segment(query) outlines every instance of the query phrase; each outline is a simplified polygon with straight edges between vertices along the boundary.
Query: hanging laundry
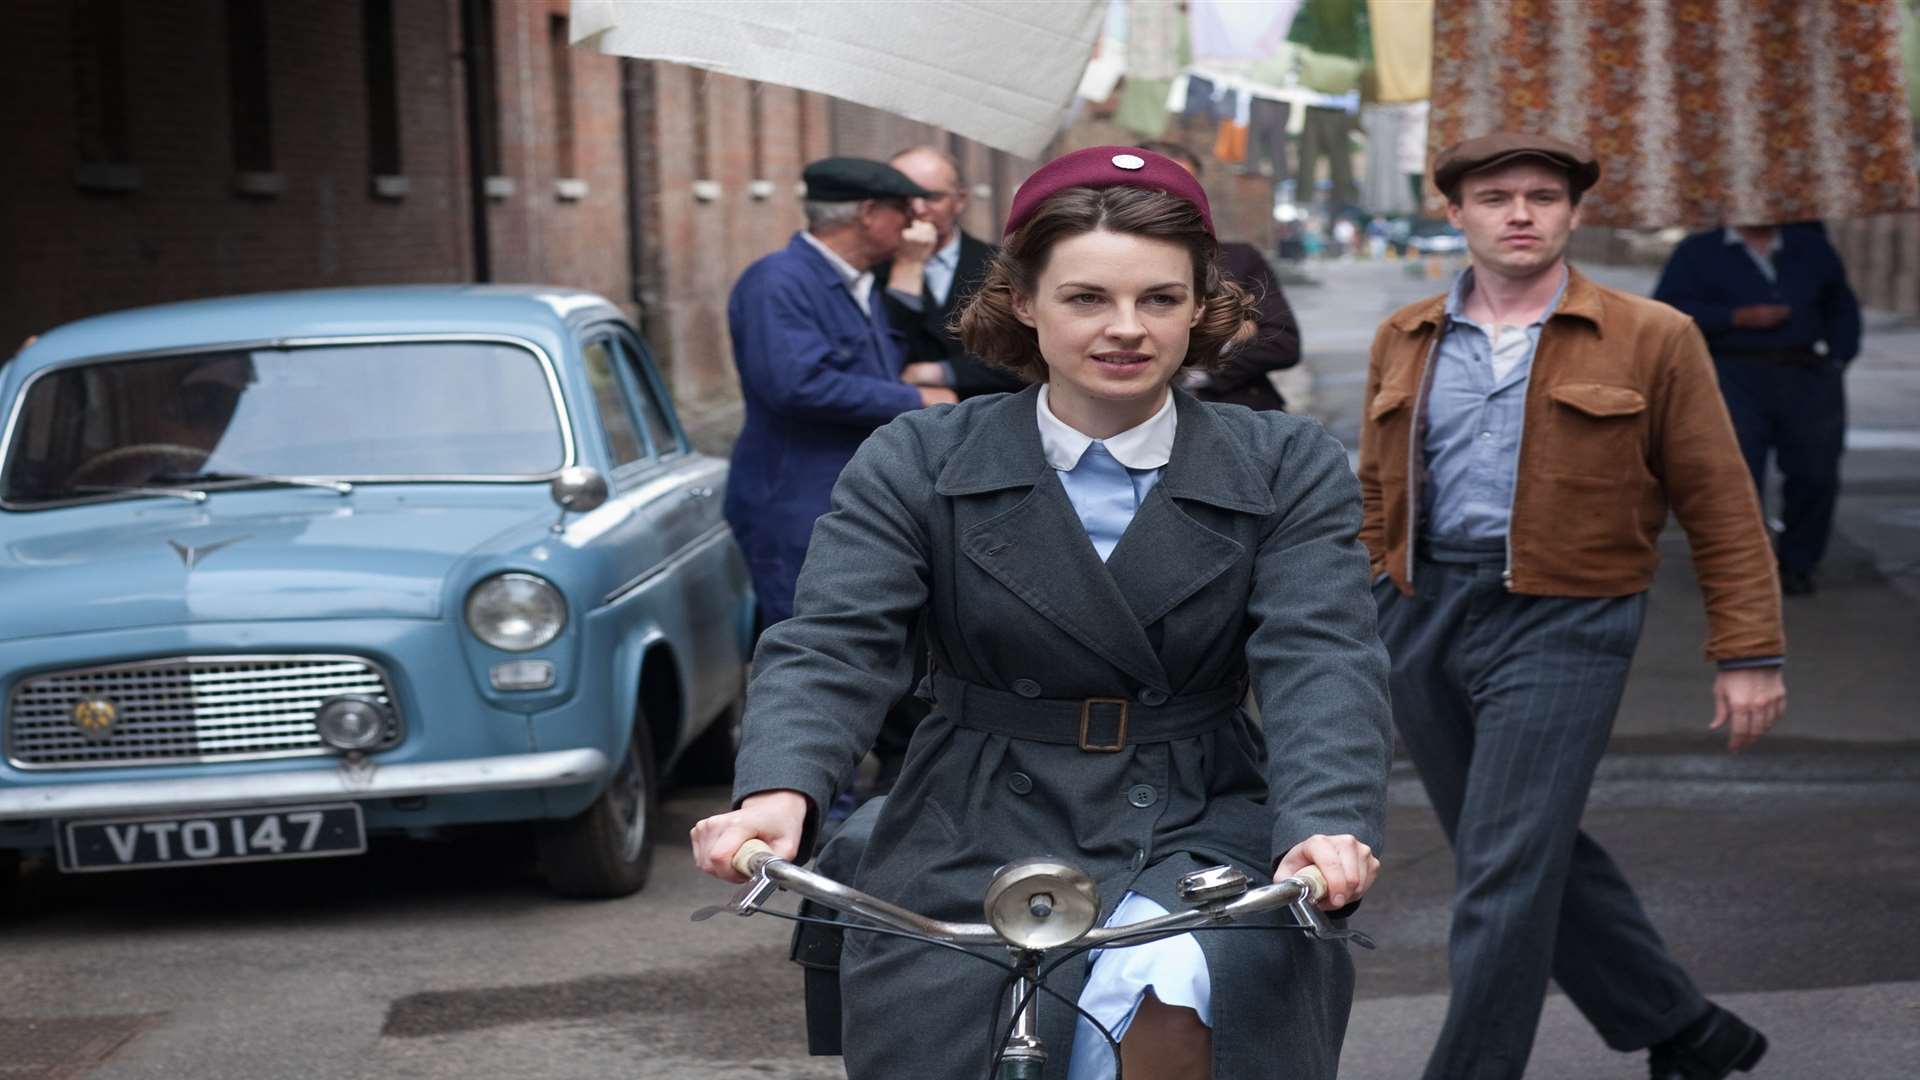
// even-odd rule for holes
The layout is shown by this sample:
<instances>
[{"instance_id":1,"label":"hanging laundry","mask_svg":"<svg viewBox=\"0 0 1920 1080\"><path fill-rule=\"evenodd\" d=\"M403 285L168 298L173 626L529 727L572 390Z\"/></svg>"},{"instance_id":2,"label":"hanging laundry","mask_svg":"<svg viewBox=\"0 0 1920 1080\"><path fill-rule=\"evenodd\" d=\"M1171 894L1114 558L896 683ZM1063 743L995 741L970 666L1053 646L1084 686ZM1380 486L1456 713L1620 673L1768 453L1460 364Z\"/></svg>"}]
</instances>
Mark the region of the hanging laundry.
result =
<instances>
[{"instance_id":1,"label":"hanging laundry","mask_svg":"<svg viewBox=\"0 0 1920 1080\"><path fill-rule=\"evenodd\" d=\"M1173 84L1171 79L1160 80L1139 78L1129 75L1121 85L1119 102L1114 115L1114 121L1143 139L1159 139L1166 133L1169 122L1167 103Z\"/></svg>"},{"instance_id":2,"label":"hanging laundry","mask_svg":"<svg viewBox=\"0 0 1920 1080\"><path fill-rule=\"evenodd\" d=\"M1788 0L1669 4L1657 20L1645 0L1589 0L1553 5L1554 17L1529 26L1514 18L1512 0L1436 0L1430 143L1438 147L1501 128L1541 130L1587 142L1600 163L1602 180L1581 202L1584 224L1629 228L1706 227L1727 221L1797 221L1857 218L1920 207L1912 119L1899 105L1902 76L1894 3L1816 3ZM1489 38L1509 31L1506 42L1526 37L1534 46L1487 48Z\"/></svg>"},{"instance_id":3,"label":"hanging laundry","mask_svg":"<svg viewBox=\"0 0 1920 1080\"><path fill-rule=\"evenodd\" d=\"M1385 103L1407 102L1427 99L1430 91L1433 44L1434 0L1367 0L1374 69L1377 80L1376 100Z\"/></svg>"},{"instance_id":4,"label":"hanging laundry","mask_svg":"<svg viewBox=\"0 0 1920 1080\"><path fill-rule=\"evenodd\" d=\"M1252 170L1270 174L1277 183L1290 178L1288 125L1292 108L1288 103L1255 96L1251 101L1246 165Z\"/></svg>"},{"instance_id":5,"label":"hanging laundry","mask_svg":"<svg viewBox=\"0 0 1920 1080\"><path fill-rule=\"evenodd\" d=\"M1196 62L1220 59L1261 59L1284 47L1301 0L1189 0L1187 5L1189 33Z\"/></svg>"},{"instance_id":6,"label":"hanging laundry","mask_svg":"<svg viewBox=\"0 0 1920 1080\"><path fill-rule=\"evenodd\" d=\"M1425 134L1425 102L1413 103L1369 104L1362 107L1361 125L1366 137L1365 160L1360 199L1362 205L1370 212L1395 216L1413 213L1419 208L1408 179L1409 172L1419 172L1420 165L1409 171L1404 155L1409 134L1416 129L1422 141Z\"/></svg>"},{"instance_id":7,"label":"hanging laundry","mask_svg":"<svg viewBox=\"0 0 1920 1080\"><path fill-rule=\"evenodd\" d=\"M1240 164L1246 160L1249 134L1248 116L1250 111L1250 98L1244 92L1228 89L1219 101L1221 116L1212 155L1223 163Z\"/></svg>"},{"instance_id":8,"label":"hanging laundry","mask_svg":"<svg viewBox=\"0 0 1920 1080\"><path fill-rule=\"evenodd\" d=\"M1185 23L1177 5L1169 0L1133 0L1127 8L1127 72L1130 77L1159 81L1172 80L1185 65L1187 59L1183 54Z\"/></svg>"}]
</instances>

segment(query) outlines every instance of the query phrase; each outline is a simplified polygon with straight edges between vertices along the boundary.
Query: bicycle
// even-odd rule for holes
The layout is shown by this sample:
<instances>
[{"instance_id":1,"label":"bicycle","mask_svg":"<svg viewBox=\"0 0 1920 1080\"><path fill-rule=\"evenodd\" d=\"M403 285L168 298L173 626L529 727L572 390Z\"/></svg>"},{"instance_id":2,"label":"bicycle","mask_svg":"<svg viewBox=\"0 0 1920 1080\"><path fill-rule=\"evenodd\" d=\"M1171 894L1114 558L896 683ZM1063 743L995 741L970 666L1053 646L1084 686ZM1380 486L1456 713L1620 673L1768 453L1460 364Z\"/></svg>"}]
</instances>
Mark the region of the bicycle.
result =
<instances>
[{"instance_id":1,"label":"bicycle","mask_svg":"<svg viewBox=\"0 0 1920 1080\"><path fill-rule=\"evenodd\" d=\"M1002 867L987 888L984 901L987 923L961 923L932 919L781 859L764 842L749 839L735 854L731 865L749 880L729 905L701 909L691 916L697 922L726 911L744 917L762 912L796 922L823 923L844 929L901 936L971 955L1006 971L1005 1013L992 1029L1008 1033L989 1044L988 1076L993 1080L1040 1080L1048 1052L1039 1035L1038 997L1043 993L1063 1001L1096 1027L1114 1055L1115 1080L1121 1080L1119 1045L1111 1032L1066 996L1046 986L1046 977L1067 961L1091 949L1128 947L1195 930L1275 928L1231 926L1237 920L1286 907L1297 921L1294 927L1321 941L1349 940L1370 950L1376 946L1363 932L1333 927L1313 905L1326 894L1326 879L1311 865L1280 881L1255 887L1243 872L1226 865L1194 871L1178 879L1177 894L1191 908L1120 926L1098 927L1100 904L1095 885L1083 870L1052 858L1025 858ZM869 924L822 919L770 909L765 905L782 889L811 902ZM1001 962L974 949L986 946L1005 947L1010 959Z\"/></svg>"}]
</instances>

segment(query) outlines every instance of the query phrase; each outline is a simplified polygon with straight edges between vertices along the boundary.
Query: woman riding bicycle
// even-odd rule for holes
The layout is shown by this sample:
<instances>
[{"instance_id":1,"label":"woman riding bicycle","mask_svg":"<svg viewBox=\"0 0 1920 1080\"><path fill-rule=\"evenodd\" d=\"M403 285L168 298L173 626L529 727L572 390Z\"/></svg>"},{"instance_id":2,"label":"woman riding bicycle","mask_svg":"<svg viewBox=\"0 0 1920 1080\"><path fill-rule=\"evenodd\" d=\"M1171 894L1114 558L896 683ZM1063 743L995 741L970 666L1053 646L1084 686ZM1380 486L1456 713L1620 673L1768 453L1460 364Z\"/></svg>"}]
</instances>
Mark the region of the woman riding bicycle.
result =
<instances>
[{"instance_id":1,"label":"woman riding bicycle","mask_svg":"<svg viewBox=\"0 0 1920 1080\"><path fill-rule=\"evenodd\" d=\"M1208 365L1252 331L1252 298L1220 278L1209 206L1197 182L1172 160L1130 147L1101 147L1069 154L1037 170L1014 196L1006 244L960 321L967 347L1039 384L1023 391L907 414L869 437L840 479L799 578L795 616L768 629L758 648L731 811L693 828L696 862L711 875L739 881L728 861L753 836L789 859L811 853L823 810L910 679L909 630L924 614L930 638L932 713L915 734L904 770L882 808L852 885L937 918L978 920L983 887L1000 864L1026 855L1057 855L1084 867L1098 884L1108 921L1128 922L1180 906L1173 885L1182 874L1220 862L1276 879L1313 864L1329 879L1328 909L1357 902L1377 874L1389 753L1386 658L1375 632L1357 486L1340 445L1311 420L1200 402L1171 385L1183 365ZM1136 1078L1334 1076L1354 982L1347 950L1287 934L1218 932L1105 951L1051 980L1121 1036L1125 1075ZM848 934L842 960L847 1072L855 1080L973 1076L1002 985L994 970L901 938ZM1075 1041L1071 1015L1052 1009L1041 1032L1050 1046L1077 1045L1071 1061L1049 1060L1048 1078L1112 1076L1105 1048ZM1239 709L1250 685L1260 720Z\"/></svg>"}]
</instances>

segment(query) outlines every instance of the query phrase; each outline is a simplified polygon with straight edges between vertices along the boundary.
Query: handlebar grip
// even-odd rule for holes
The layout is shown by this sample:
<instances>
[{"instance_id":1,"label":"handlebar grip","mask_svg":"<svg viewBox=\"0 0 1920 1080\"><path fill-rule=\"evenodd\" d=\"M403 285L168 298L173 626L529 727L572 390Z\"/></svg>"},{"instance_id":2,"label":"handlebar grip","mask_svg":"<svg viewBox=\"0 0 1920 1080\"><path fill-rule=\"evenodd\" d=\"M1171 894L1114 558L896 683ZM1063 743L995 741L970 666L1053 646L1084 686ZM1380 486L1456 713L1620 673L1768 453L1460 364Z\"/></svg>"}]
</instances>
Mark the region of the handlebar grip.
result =
<instances>
[{"instance_id":1,"label":"handlebar grip","mask_svg":"<svg viewBox=\"0 0 1920 1080\"><path fill-rule=\"evenodd\" d=\"M731 860L731 864L734 870L743 876L752 877L766 861L777 857L771 848L764 842L756 838L748 838L736 851ZM1324 892L1324 881L1321 887Z\"/></svg>"},{"instance_id":2,"label":"handlebar grip","mask_svg":"<svg viewBox=\"0 0 1920 1080\"><path fill-rule=\"evenodd\" d=\"M1308 901L1317 903L1327 895L1328 889L1328 884L1322 873L1314 865L1307 865L1296 871L1292 876L1304 882L1308 887Z\"/></svg>"}]
</instances>

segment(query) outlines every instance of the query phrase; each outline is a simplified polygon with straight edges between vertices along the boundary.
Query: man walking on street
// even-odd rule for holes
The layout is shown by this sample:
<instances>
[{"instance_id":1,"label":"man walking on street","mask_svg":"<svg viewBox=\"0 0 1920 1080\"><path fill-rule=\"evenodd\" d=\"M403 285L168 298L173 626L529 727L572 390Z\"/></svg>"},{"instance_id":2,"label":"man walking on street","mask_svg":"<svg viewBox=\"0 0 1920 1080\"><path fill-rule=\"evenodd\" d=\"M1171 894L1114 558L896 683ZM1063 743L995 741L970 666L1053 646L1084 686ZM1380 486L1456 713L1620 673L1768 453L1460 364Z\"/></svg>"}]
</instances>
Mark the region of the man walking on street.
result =
<instances>
[{"instance_id":1,"label":"man walking on street","mask_svg":"<svg viewBox=\"0 0 1920 1080\"><path fill-rule=\"evenodd\" d=\"M891 322L904 338L910 360L902 376L915 385L950 388L961 398L1023 389L1027 383L1009 371L988 365L965 350L949 322L980 284L996 249L958 227L970 201L956 159L935 147L921 145L896 154L888 163L929 193L913 203L916 219L895 256L875 268L876 279L885 287L885 301Z\"/></svg>"},{"instance_id":2,"label":"man walking on street","mask_svg":"<svg viewBox=\"0 0 1920 1080\"><path fill-rule=\"evenodd\" d=\"M1582 194L1600 175L1592 156L1555 138L1503 133L1470 140L1440 153L1433 174L1472 257L1450 292L1396 311L1376 334L1368 376L1359 468L1382 637L1391 655L1394 719L1455 853L1457 883L1449 935L1450 1007L1426 1077L1520 1078L1527 1062L1550 976L1615 1050L1650 1048L1655 1080L1716 1079L1753 1066L1767 1046L1760 1033L1703 997L1661 942L1617 867L1578 824L1622 694L1657 560L1657 539L1671 507L1689 536L1710 624L1706 653L1718 663L1713 728L1727 728L1732 751L1762 736L1784 710L1779 592L1759 510L1700 334L1683 315L1663 305L1599 286L1569 267L1563 256Z\"/></svg>"},{"instance_id":3,"label":"man walking on street","mask_svg":"<svg viewBox=\"0 0 1920 1080\"><path fill-rule=\"evenodd\" d=\"M1780 579L1786 595L1805 595L1814 592L1812 573L1827 545L1839 489L1839 463L1845 440L1844 370L1859 351L1862 315L1841 262L1820 224L1741 226L1696 233L1675 248L1653 295L1693 317L1707 339L1744 457L1763 502L1769 450L1783 477L1782 529L1777 544Z\"/></svg>"},{"instance_id":4,"label":"man walking on street","mask_svg":"<svg viewBox=\"0 0 1920 1080\"><path fill-rule=\"evenodd\" d=\"M831 158L809 164L804 171L807 226L783 249L754 262L736 283L729 299L728 320L745 409L744 425L733 452L724 514L747 560L757 596L762 627L791 616L795 583L816 519L828 509L831 488L866 435L904 411L956 399L950 390L909 386L900 379L906 355L875 293L872 267L895 252L912 217L910 201L930 194L885 163L853 158Z\"/></svg>"}]
</instances>

